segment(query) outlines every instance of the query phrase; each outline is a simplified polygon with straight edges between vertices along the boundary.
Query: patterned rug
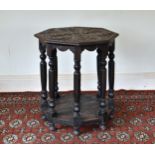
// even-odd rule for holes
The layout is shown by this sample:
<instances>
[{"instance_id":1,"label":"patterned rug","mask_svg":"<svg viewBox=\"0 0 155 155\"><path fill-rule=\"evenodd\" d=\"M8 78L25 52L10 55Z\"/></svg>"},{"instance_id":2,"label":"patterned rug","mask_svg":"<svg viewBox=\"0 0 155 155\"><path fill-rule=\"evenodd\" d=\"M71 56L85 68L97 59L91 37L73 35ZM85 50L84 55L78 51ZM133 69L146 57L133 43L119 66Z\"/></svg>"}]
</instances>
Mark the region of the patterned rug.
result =
<instances>
[{"instance_id":1,"label":"patterned rug","mask_svg":"<svg viewBox=\"0 0 155 155\"><path fill-rule=\"evenodd\" d=\"M92 144L111 143L109 144L115 143L119 144L120 143L155 143L155 91L128 91L120 90L115 93L115 100L116 110L114 119L110 120L107 125L108 126L107 130L103 132L99 129L97 125L81 127L82 134L76 137L72 132L72 127L60 126L56 132L51 132L48 128L48 123L41 119L41 115L39 103L39 93L33 93L29 92L23 93L0 93L0 143L27 143L25 144L34 143L48 143L57 144L61 143L74 144L76 143L81 144Z\"/></svg>"}]
</instances>

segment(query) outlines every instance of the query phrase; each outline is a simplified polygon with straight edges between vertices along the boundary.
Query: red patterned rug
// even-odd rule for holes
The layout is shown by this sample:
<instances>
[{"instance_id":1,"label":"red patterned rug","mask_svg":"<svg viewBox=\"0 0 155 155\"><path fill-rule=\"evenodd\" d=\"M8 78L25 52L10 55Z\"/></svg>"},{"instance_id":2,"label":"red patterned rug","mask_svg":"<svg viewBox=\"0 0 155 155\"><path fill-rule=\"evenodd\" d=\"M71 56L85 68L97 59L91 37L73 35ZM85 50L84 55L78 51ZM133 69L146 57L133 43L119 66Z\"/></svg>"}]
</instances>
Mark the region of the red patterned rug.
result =
<instances>
[{"instance_id":1,"label":"red patterned rug","mask_svg":"<svg viewBox=\"0 0 155 155\"><path fill-rule=\"evenodd\" d=\"M114 119L110 120L107 125L108 129L104 132L99 129L97 125L91 126L86 126L81 128L82 134L76 137L72 132L72 128L63 126L59 128L56 132L51 132L48 128L48 123L42 120L40 116L41 115L39 103L39 93L0 93L0 143L48 143L57 144L62 143L73 144L77 143L82 144L90 143L88 144L115 143L133 143L155 143L155 91L126 91L122 90L115 93L115 100L116 110Z\"/></svg>"}]
</instances>

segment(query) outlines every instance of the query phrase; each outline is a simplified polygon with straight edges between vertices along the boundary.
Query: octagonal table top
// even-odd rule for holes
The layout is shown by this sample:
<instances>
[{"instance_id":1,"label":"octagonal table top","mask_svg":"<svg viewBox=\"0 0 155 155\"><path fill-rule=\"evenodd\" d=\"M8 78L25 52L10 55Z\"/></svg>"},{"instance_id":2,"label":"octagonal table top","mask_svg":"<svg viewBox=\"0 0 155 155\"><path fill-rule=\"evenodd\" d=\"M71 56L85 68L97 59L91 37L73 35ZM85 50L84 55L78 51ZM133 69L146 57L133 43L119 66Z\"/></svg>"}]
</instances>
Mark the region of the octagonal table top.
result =
<instances>
[{"instance_id":1,"label":"octagonal table top","mask_svg":"<svg viewBox=\"0 0 155 155\"><path fill-rule=\"evenodd\" d=\"M63 28L54 28L48 29L44 31L38 33L34 35L36 37L41 41L45 43L57 44L62 45L74 45L78 46L83 45L89 45L104 44L115 39L118 35L118 33L113 32L109 30L103 28L85 27L65 27Z\"/></svg>"}]
</instances>

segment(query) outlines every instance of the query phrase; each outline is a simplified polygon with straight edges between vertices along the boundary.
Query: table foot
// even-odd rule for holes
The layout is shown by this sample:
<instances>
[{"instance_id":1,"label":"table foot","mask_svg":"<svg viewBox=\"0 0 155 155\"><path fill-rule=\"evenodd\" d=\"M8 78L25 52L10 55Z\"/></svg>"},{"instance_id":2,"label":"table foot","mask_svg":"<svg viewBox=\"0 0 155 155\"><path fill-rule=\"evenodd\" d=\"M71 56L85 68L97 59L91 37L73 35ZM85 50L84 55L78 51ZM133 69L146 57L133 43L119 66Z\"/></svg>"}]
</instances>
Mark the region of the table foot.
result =
<instances>
[{"instance_id":1,"label":"table foot","mask_svg":"<svg viewBox=\"0 0 155 155\"><path fill-rule=\"evenodd\" d=\"M46 120L47 120L47 118L45 114L42 114L41 117L41 119Z\"/></svg>"},{"instance_id":2,"label":"table foot","mask_svg":"<svg viewBox=\"0 0 155 155\"><path fill-rule=\"evenodd\" d=\"M113 119L114 117L114 112L112 110L109 114L109 119Z\"/></svg>"},{"instance_id":3,"label":"table foot","mask_svg":"<svg viewBox=\"0 0 155 155\"><path fill-rule=\"evenodd\" d=\"M56 131L56 128L54 123L49 123L49 129L52 131Z\"/></svg>"},{"instance_id":4,"label":"table foot","mask_svg":"<svg viewBox=\"0 0 155 155\"><path fill-rule=\"evenodd\" d=\"M79 135L80 134L80 130L78 129L76 129L73 131L74 135Z\"/></svg>"},{"instance_id":5,"label":"table foot","mask_svg":"<svg viewBox=\"0 0 155 155\"><path fill-rule=\"evenodd\" d=\"M99 126L102 131L105 131L106 130L106 126L105 125L101 125Z\"/></svg>"}]
</instances>

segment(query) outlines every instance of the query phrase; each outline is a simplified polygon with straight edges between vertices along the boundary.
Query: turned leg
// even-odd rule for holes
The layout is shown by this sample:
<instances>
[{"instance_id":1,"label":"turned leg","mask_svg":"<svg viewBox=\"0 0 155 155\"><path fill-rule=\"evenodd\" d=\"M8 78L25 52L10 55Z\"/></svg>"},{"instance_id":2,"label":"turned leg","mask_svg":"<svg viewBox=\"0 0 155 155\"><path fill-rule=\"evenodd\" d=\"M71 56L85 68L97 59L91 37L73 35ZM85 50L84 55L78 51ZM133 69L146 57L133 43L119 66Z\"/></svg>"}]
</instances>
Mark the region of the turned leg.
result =
<instances>
[{"instance_id":1,"label":"turned leg","mask_svg":"<svg viewBox=\"0 0 155 155\"><path fill-rule=\"evenodd\" d=\"M107 53L108 51L106 46L101 49L99 49L100 60L99 63L100 67L99 68L99 74L101 82L100 87L101 85L101 90L100 90L101 92L99 100L99 123L101 130L105 130L106 128L105 122L106 116L106 96L105 98L106 92L106 71L107 73L106 68L106 61Z\"/></svg>"},{"instance_id":2,"label":"turned leg","mask_svg":"<svg viewBox=\"0 0 155 155\"><path fill-rule=\"evenodd\" d=\"M98 84L97 88L98 90L97 97L100 97L101 95L101 82L99 74L99 70L100 64L99 65L100 57L100 52L99 51L101 50L97 49L97 74Z\"/></svg>"},{"instance_id":3,"label":"turned leg","mask_svg":"<svg viewBox=\"0 0 155 155\"><path fill-rule=\"evenodd\" d=\"M44 45L40 42L39 43L39 44L40 54L41 52L40 57L41 60L40 65L40 70L41 84L41 89L42 87L41 94L41 104L42 104L46 103L47 97L47 89L46 91L47 83L47 68L46 57L46 53L45 55L46 51L46 46Z\"/></svg>"},{"instance_id":4,"label":"turned leg","mask_svg":"<svg viewBox=\"0 0 155 155\"><path fill-rule=\"evenodd\" d=\"M49 99L48 104L49 108L48 115L50 121L49 125L50 123L50 128L51 130L55 130L55 126L54 124L53 117L54 117L56 113L54 107L55 109L55 79L56 69L55 65L56 53L55 54L56 50L54 49L53 49L51 45L48 45L47 50L48 55L49 59Z\"/></svg>"},{"instance_id":5,"label":"turned leg","mask_svg":"<svg viewBox=\"0 0 155 155\"><path fill-rule=\"evenodd\" d=\"M80 90L81 80L80 67L81 69L80 62L80 52L77 50L74 54L74 70L75 68L74 75L74 106L73 110L74 112L73 116L74 120L74 134L77 135L80 133L80 123L81 125L80 121L81 123L80 118L80 113L79 115L80 109Z\"/></svg>"},{"instance_id":6,"label":"turned leg","mask_svg":"<svg viewBox=\"0 0 155 155\"><path fill-rule=\"evenodd\" d=\"M47 68L46 57L46 53L45 55L46 51L46 47L43 43L39 42L39 49L41 54L40 55L41 62L40 63L40 70L41 86L41 109L44 110L42 109L47 107L47 88L46 90L47 84ZM43 113L42 118L42 119L46 119L46 117Z\"/></svg>"},{"instance_id":7,"label":"turned leg","mask_svg":"<svg viewBox=\"0 0 155 155\"><path fill-rule=\"evenodd\" d=\"M109 93L108 91L109 101L109 106L110 112L109 117L112 118L113 118L114 110L114 71L115 73L114 69L115 71L114 55L114 41L109 47L109 51L108 58L109 56L108 71L109 87Z\"/></svg>"},{"instance_id":8,"label":"turned leg","mask_svg":"<svg viewBox=\"0 0 155 155\"><path fill-rule=\"evenodd\" d=\"M55 76L55 98L59 98L60 97L58 91L59 87L58 89L58 62L57 58L58 60L57 56L57 52L55 48L55 73L56 71Z\"/></svg>"}]
</instances>

